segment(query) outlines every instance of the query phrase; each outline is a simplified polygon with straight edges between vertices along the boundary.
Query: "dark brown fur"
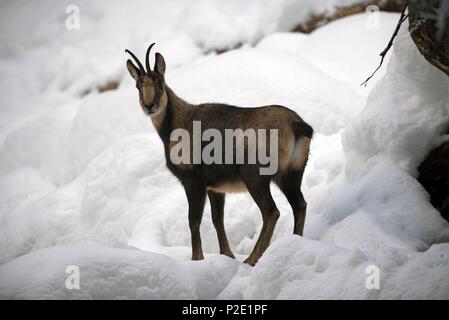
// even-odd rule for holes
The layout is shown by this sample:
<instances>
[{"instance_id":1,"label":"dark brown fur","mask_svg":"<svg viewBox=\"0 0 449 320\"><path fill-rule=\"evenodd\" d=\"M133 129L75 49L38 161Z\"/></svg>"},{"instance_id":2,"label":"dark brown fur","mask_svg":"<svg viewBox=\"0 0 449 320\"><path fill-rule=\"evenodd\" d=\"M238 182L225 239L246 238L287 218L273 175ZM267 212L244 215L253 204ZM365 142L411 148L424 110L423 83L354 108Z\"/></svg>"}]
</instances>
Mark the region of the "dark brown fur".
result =
<instances>
[{"instance_id":1,"label":"dark brown fur","mask_svg":"<svg viewBox=\"0 0 449 320\"><path fill-rule=\"evenodd\" d=\"M303 231L306 211L306 203L300 189L303 173L307 162L310 140L313 134L312 128L290 109L275 105L256 108L243 108L222 104L206 104L196 105L190 104L181 99L166 85L164 80L165 64L163 57L157 52L154 71L139 69L128 59L127 66L139 89L140 103L146 114L150 115L164 146L167 167L180 181L184 187L189 205L188 217L192 243L192 260L203 259L200 232L200 226L207 193L211 204L213 223L217 233L221 253L233 258L234 256L229 246L223 223L225 192L247 190L262 212L263 224L261 233L252 252L245 262L251 265L255 264L269 245L279 213L270 191L270 184L273 180L284 193L292 207L295 221L293 230L295 234L302 235ZM177 142L170 141L171 132L179 127L188 130L191 138L193 121L201 121L201 131L211 128L218 129L224 138L224 129L268 129L277 129L279 142L278 150L279 160L279 170L273 175L259 175L260 163L252 164L174 164L170 158L170 150Z\"/></svg>"}]
</instances>

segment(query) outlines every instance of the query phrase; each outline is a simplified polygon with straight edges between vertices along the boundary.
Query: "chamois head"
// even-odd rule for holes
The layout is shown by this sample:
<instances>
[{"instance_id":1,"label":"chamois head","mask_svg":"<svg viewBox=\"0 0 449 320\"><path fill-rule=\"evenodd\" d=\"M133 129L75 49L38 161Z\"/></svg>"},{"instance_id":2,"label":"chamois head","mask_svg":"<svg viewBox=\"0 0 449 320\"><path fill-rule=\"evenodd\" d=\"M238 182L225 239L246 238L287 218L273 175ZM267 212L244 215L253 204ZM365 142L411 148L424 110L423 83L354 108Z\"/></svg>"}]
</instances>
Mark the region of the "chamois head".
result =
<instances>
[{"instance_id":1,"label":"chamois head","mask_svg":"<svg viewBox=\"0 0 449 320\"><path fill-rule=\"evenodd\" d=\"M146 63L146 71L141 63L133 53L126 49L125 52L129 53L138 65L137 68L129 58L127 61L127 68L130 74L136 80L136 86L139 91L139 102L144 112L151 117L156 115L167 106L167 96L165 90L165 80L164 76L166 68L164 58L160 53L156 53L154 70L152 72L149 61L149 55L154 43L147 48L145 63Z\"/></svg>"}]
</instances>

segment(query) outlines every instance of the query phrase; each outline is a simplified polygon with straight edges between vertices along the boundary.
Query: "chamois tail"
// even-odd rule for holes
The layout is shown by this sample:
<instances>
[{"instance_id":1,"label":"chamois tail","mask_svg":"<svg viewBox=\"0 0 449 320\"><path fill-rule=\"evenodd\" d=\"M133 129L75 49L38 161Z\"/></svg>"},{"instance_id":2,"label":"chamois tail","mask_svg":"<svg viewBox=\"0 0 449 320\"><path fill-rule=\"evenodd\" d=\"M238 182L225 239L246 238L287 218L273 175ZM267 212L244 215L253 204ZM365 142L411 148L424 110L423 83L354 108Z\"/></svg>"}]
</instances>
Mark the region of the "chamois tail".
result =
<instances>
[{"instance_id":1,"label":"chamois tail","mask_svg":"<svg viewBox=\"0 0 449 320\"><path fill-rule=\"evenodd\" d=\"M297 141L301 138L305 137L311 139L313 135L313 128L305 122L301 122L297 121L292 124L292 128L295 136L295 140Z\"/></svg>"},{"instance_id":2,"label":"chamois tail","mask_svg":"<svg viewBox=\"0 0 449 320\"><path fill-rule=\"evenodd\" d=\"M305 122L298 122L293 123L292 127L294 134L295 138L295 142L293 151L290 163L290 169L297 170L303 170L307 162L309 154L310 142L313 135L313 128Z\"/></svg>"}]
</instances>

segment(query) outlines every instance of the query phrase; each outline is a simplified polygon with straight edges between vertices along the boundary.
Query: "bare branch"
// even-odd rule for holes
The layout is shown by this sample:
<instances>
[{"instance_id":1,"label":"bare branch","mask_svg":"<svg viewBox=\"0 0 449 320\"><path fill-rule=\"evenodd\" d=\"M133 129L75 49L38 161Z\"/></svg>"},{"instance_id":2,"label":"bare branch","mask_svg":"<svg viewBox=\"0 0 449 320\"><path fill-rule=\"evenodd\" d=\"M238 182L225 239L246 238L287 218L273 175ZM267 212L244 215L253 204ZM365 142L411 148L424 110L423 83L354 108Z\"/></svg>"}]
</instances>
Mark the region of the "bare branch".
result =
<instances>
[{"instance_id":1,"label":"bare branch","mask_svg":"<svg viewBox=\"0 0 449 320\"><path fill-rule=\"evenodd\" d=\"M381 67L384 61L386 55L389 51L390 50L403 22L408 18L408 14L405 13L407 8L407 6L405 6L401 13L401 15L395 30L386 48L380 53L381 59L379 66L375 69L375 70L361 85L366 87L366 86L368 82L376 73Z\"/></svg>"}]
</instances>

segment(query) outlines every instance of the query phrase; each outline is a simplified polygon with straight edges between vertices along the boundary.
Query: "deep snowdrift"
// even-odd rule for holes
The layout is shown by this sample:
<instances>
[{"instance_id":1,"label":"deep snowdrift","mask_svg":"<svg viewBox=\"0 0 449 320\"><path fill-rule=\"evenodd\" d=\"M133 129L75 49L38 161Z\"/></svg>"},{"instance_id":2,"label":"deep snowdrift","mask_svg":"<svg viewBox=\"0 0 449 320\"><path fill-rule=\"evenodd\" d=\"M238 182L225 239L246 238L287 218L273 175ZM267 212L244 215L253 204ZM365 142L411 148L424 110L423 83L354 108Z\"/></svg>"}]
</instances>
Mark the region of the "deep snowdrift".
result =
<instances>
[{"instance_id":1,"label":"deep snowdrift","mask_svg":"<svg viewBox=\"0 0 449 320\"><path fill-rule=\"evenodd\" d=\"M270 299L323 298L449 298L449 225L429 203L427 194L415 180L416 168L425 153L441 140L442 120L449 115L449 80L420 56L403 25L385 75L366 98L372 87L362 90L356 86L378 62L378 56L395 25L397 15L381 14L381 29L367 31L370 37L363 37L364 15L354 16L328 25L308 36L283 32L311 14L332 9L333 1L281 1L275 4L249 0L235 15L236 1L173 1L159 5L144 29L138 24L148 14L142 7L153 8L149 2L137 1L124 9L115 4L81 2L80 8L83 19L80 31L61 31L65 4L57 14L52 9L41 24L30 18L21 26L12 17L11 9L26 17L35 9L27 3L16 2L2 5L0 24L3 31L18 27L14 43L2 36L0 85L7 89L1 97L0 125L0 298L205 298ZM218 245L207 205L201 230L206 259L200 262L190 262L190 236L187 220L187 203L181 186L165 168L161 141L138 106L135 88L125 69L125 46L142 55L147 43L155 39L168 64L167 82L179 95L192 102L223 102L248 106L279 103L296 110L316 131L303 188L309 206L304 238L291 235L293 220L288 202L274 186L272 191L281 213L272 244L254 269L239 262L251 251L261 227L261 215L248 194L233 194L226 198L225 219L230 245L239 258L235 260L217 255ZM79 266L81 290L65 289L66 266ZM368 265L380 267L380 290L368 290L365 286ZM119 88L115 91L82 93L110 79L119 79ZM213 48L233 47L243 41L245 46L218 56L209 51ZM303 15L295 17L290 14L300 3ZM357 31L357 46L349 35ZM41 10L50 9L50 2L43 4ZM26 32L32 25L36 32Z\"/></svg>"}]
</instances>

